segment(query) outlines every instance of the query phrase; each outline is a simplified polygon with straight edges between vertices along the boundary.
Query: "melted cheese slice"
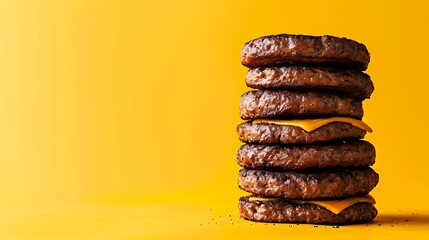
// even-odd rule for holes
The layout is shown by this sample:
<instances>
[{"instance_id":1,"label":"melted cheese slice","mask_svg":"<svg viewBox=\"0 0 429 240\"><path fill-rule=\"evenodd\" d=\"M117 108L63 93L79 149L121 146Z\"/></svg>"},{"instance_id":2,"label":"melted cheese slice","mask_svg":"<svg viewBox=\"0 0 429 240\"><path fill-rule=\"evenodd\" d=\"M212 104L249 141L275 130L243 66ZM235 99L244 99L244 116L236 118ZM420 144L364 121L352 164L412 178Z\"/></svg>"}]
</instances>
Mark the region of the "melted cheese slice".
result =
<instances>
[{"instance_id":1,"label":"melted cheese slice","mask_svg":"<svg viewBox=\"0 0 429 240\"><path fill-rule=\"evenodd\" d=\"M260 124L264 123L280 125L289 126L294 126L299 127L303 129L308 132L313 131L323 126L333 122L342 122L347 123L371 133L373 130L365 123L363 121L352 118L346 117L330 117L332 118L314 119L292 120L269 119L257 119L253 121L253 124Z\"/></svg>"},{"instance_id":2,"label":"melted cheese slice","mask_svg":"<svg viewBox=\"0 0 429 240\"><path fill-rule=\"evenodd\" d=\"M345 209L357 203L364 202L374 204L376 203L375 199L371 196L369 195L365 195L367 196L358 196L345 199L337 200L285 200L287 201L296 203L301 204L312 204L317 205L323 207L332 212L335 214L338 214ZM285 199L277 198L267 198L255 197L251 197L250 196L249 201L259 201L263 202L276 201L281 201Z\"/></svg>"}]
</instances>

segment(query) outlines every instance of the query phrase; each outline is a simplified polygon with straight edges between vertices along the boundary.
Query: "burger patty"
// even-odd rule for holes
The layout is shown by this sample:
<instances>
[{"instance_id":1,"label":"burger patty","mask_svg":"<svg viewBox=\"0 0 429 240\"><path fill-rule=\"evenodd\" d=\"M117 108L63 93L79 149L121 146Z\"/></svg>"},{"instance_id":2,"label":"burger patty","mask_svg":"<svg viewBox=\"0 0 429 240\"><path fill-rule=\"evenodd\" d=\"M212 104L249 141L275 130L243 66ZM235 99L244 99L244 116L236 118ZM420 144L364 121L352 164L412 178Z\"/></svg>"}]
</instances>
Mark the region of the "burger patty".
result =
<instances>
[{"instance_id":1,"label":"burger patty","mask_svg":"<svg viewBox=\"0 0 429 240\"><path fill-rule=\"evenodd\" d=\"M316 129L314 131L308 132L299 127L260 123L261 124L254 124L251 122L246 122L237 126L237 131L242 142L249 143L278 144L298 144L309 143L324 142L332 140L345 139L359 139L365 137L366 131L348 123L338 122L333 122Z\"/></svg>"},{"instance_id":2,"label":"burger patty","mask_svg":"<svg viewBox=\"0 0 429 240\"><path fill-rule=\"evenodd\" d=\"M301 170L311 168L342 167L351 167L370 166L374 164L375 160L375 149L371 143L364 141L353 141L351 142L344 142L325 144L319 144L291 146L266 145L260 144L246 144L240 147L237 153L236 160L239 165L246 168L257 169L268 169Z\"/></svg>"},{"instance_id":3,"label":"burger patty","mask_svg":"<svg viewBox=\"0 0 429 240\"><path fill-rule=\"evenodd\" d=\"M377 185L379 178L378 174L368 166L363 168L349 168L327 169L320 169L296 172L298 171L291 172L287 171L281 172L245 169L240 169L238 177L238 186L243 190L254 194L258 196L283 198L290 199L323 199L342 198L351 196L367 194Z\"/></svg>"},{"instance_id":4,"label":"burger patty","mask_svg":"<svg viewBox=\"0 0 429 240\"><path fill-rule=\"evenodd\" d=\"M281 90L256 90L254 91L248 91L241 96L240 107L240 114L241 118L247 120L261 118L288 118L324 116L343 116L352 117L360 119L363 117L363 113L362 102L356 99L330 93L320 92L301 92Z\"/></svg>"},{"instance_id":5,"label":"burger patty","mask_svg":"<svg viewBox=\"0 0 429 240\"><path fill-rule=\"evenodd\" d=\"M331 224L339 225L369 222L375 218L378 212L374 205L369 203L357 203L347 208L338 214L335 214L325 208L312 204L300 204L289 202L285 200L264 202L256 201L249 201L249 197L241 197L239 201L239 214L245 219L253 221L264 222L287 223L297 223L320 224Z\"/></svg>"},{"instance_id":6,"label":"burger patty","mask_svg":"<svg viewBox=\"0 0 429 240\"><path fill-rule=\"evenodd\" d=\"M361 70L366 70L370 60L370 55L365 45L349 39L330 36L313 36L297 35L281 34L261 37L250 41L245 44L241 52L241 63L245 66L251 68L269 66L275 66L291 64L309 64L339 66Z\"/></svg>"},{"instance_id":7,"label":"burger patty","mask_svg":"<svg viewBox=\"0 0 429 240\"><path fill-rule=\"evenodd\" d=\"M369 98L374 90L374 87L369 75L358 71L337 69L324 67L306 67L290 66L288 67L256 68L249 70L246 76L246 85L249 87L258 89L279 88L315 90L326 90L344 93L352 97L360 99Z\"/></svg>"}]
</instances>

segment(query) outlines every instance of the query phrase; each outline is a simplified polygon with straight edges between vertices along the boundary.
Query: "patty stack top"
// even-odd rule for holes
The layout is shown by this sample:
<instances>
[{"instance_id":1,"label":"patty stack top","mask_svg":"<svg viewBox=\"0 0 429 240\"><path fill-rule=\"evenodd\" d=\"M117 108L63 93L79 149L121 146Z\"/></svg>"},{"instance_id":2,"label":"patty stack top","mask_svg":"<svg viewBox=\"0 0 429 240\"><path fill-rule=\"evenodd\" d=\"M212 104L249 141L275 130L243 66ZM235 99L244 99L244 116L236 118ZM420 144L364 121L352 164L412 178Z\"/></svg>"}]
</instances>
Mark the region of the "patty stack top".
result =
<instances>
[{"instance_id":1,"label":"patty stack top","mask_svg":"<svg viewBox=\"0 0 429 240\"><path fill-rule=\"evenodd\" d=\"M237 126L237 130L240 140L245 143L237 152L236 162L245 169L239 171L238 186L253 195L240 198L239 206L240 214L243 218L255 221L336 224L358 223L371 221L378 213L373 205L376 201L366 195L378 184L378 174L369 167L375 163L375 150L371 143L358 139L363 138L367 132L372 132L371 128L361 121L363 114L362 101L371 96L374 86L369 76L361 71L367 69L370 59L369 53L364 45L350 39L327 36L317 37L313 36L281 34L277 35L261 37L246 43L242 49L241 60L243 65L250 68L246 76L246 86L256 89L242 94L240 104L240 117L247 121ZM350 204L338 212L329 211L326 204L319 205L302 201L315 200L340 200Z\"/></svg>"},{"instance_id":2,"label":"patty stack top","mask_svg":"<svg viewBox=\"0 0 429 240\"><path fill-rule=\"evenodd\" d=\"M314 131L305 131L301 128L284 128L274 124L257 126L250 121L239 125L237 129L242 141L273 144L278 143L288 144L322 142L338 139L362 139L367 131L372 131L368 126L359 121L353 121L353 119L361 120L363 116L362 100L369 98L374 89L373 84L369 76L361 71L366 69L370 60L369 52L364 45L350 39L327 36L316 37L312 36L280 34L271 36L261 37L246 43L242 50L241 61L243 65L250 68L246 76L246 85L252 88L260 89L247 92L242 95L240 103L240 115L243 120L257 120L253 123L268 122L265 120L292 119L316 119L332 117L337 117L332 124L324 125ZM289 134L288 130L301 134Z\"/></svg>"}]
</instances>

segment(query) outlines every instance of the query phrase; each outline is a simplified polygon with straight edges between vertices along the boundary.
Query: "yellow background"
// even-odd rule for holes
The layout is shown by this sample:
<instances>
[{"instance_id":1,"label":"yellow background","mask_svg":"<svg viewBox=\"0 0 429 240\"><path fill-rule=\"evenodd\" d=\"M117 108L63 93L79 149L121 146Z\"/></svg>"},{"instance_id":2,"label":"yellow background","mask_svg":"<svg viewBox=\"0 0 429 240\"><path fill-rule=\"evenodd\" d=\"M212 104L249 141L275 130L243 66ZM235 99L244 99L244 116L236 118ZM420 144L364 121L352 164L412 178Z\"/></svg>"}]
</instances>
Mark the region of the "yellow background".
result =
<instances>
[{"instance_id":1,"label":"yellow background","mask_svg":"<svg viewBox=\"0 0 429 240\"><path fill-rule=\"evenodd\" d=\"M0 5L0 233L1 239L84 239L97 239L220 238L263 237L324 238L339 239L344 237L369 238L424 238L428 233L429 221L427 164L428 108L428 14L429 4L423 1L225 1L19 1L1 0ZM235 151L240 145L234 127L241 122L238 111L239 96L247 89L244 82L246 70L240 63L240 51L244 42L260 36L279 33L345 36L366 44L372 57L367 73L372 76L376 89L372 97L364 103L365 120L375 131L365 137L377 147L376 169L382 178L373 193L380 213L374 224L338 228L307 225L276 225L252 224L238 219L236 206L238 197L244 194L236 185L236 176L239 168L235 162Z\"/></svg>"}]
</instances>

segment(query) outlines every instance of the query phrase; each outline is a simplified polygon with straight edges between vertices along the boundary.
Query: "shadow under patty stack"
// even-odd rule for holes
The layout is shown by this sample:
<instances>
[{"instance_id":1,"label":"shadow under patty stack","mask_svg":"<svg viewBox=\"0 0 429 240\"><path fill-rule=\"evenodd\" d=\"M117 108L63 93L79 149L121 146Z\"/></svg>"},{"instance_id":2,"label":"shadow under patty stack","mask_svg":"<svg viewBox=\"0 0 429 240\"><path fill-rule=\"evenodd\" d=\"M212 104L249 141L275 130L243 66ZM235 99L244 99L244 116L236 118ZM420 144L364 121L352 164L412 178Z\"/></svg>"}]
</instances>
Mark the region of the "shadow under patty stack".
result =
<instances>
[{"instance_id":1,"label":"shadow under patty stack","mask_svg":"<svg viewBox=\"0 0 429 240\"><path fill-rule=\"evenodd\" d=\"M246 76L246 86L257 89L245 93L241 96L240 109L240 117L247 121L237 126L238 137L246 144L239 148L236 159L237 163L244 168L239 171L238 182L239 187L252 194L239 199L239 210L241 217L249 220L262 222L328 224L338 225L369 222L377 216L375 201L368 193L378 184L379 176L370 166L375 163L375 149L371 143L361 140L367 132L372 132L371 128L361 121L363 114L362 101L370 96L374 89L373 83L368 75L362 72L367 68L370 58L369 52L364 45L349 39L326 36L317 37L311 36L283 34L263 37L247 42L242 49L241 61L243 65L250 68Z\"/></svg>"}]
</instances>

